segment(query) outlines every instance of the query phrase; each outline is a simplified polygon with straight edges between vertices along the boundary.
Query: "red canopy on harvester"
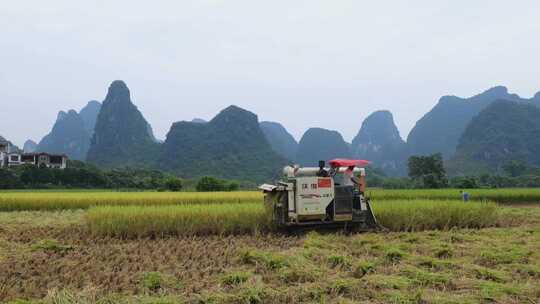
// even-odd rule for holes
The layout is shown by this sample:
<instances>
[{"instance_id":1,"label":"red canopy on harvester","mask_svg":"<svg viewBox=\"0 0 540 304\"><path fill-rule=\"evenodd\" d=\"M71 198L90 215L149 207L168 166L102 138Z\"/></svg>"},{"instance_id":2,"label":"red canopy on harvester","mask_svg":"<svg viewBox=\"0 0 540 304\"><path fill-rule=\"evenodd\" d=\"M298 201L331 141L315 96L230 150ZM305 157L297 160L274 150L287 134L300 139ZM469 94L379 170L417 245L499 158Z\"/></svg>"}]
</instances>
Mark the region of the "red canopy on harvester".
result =
<instances>
[{"instance_id":1,"label":"red canopy on harvester","mask_svg":"<svg viewBox=\"0 0 540 304\"><path fill-rule=\"evenodd\" d=\"M359 167L364 167L370 164L370 162L366 160L359 160L341 159L334 159L330 161L329 162L332 167L348 167L352 166Z\"/></svg>"}]
</instances>

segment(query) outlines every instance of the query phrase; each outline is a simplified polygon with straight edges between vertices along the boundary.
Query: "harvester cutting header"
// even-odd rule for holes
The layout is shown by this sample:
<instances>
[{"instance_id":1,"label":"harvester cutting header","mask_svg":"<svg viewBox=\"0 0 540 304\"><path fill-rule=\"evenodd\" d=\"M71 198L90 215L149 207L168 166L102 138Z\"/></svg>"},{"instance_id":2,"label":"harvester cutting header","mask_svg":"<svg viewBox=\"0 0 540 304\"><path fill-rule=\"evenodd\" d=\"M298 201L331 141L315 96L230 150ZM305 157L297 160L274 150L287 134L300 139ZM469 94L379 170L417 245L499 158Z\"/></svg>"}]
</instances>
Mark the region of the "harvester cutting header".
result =
<instances>
[{"instance_id":1,"label":"harvester cutting header","mask_svg":"<svg viewBox=\"0 0 540 304\"><path fill-rule=\"evenodd\" d=\"M278 227L287 228L316 226L341 227L351 228L355 230L372 230L378 227L376 220L371 208L370 199L365 196L366 182L366 173L364 167L370 163L364 160L334 159L329 162L330 168L326 167L325 161L319 161L319 167L310 167L288 166L283 169L283 179L276 185L265 184L259 187L265 194L265 204L273 209L273 222Z\"/></svg>"}]
</instances>

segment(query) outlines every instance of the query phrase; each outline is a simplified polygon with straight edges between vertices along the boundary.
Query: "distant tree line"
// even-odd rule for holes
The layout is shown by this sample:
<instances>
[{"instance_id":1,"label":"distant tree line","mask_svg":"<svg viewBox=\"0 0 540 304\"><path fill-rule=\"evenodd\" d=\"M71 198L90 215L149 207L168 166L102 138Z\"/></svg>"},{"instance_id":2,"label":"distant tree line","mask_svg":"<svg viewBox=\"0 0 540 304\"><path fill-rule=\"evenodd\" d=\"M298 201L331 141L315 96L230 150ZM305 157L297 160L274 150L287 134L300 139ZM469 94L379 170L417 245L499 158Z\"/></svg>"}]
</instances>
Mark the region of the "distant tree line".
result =
<instances>
[{"instance_id":1,"label":"distant tree line","mask_svg":"<svg viewBox=\"0 0 540 304\"><path fill-rule=\"evenodd\" d=\"M0 189L75 189L79 188L96 189L175 191L233 191L241 189L256 189L256 184L252 182L241 182L222 179L210 176L205 176L194 179L181 179L171 174L156 170L133 168L102 169L79 161L70 161L67 168L63 170L25 166L0 169ZM540 187L540 168L531 167L519 160L512 160L502 165L503 173L485 174L465 176L447 177L442 158L440 154L425 156L411 156L408 161L408 177L388 177L380 169L368 167L367 172L368 186L392 189L442 188L490 188L523 187Z\"/></svg>"},{"instance_id":2,"label":"distant tree line","mask_svg":"<svg viewBox=\"0 0 540 304\"><path fill-rule=\"evenodd\" d=\"M237 190L241 187L240 183L207 176L196 180L181 179L171 174L156 170L133 168L102 169L79 161L70 161L67 168L63 170L32 166L21 166L0 169L0 189L74 189L78 188L95 189L125 189L171 191L191 190L204 191L232 191Z\"/></svg>"},{"instance_id":3,"label":"distant tree line","mask_svg":"<svg viewBox=\"0 0 540 304\"><path fill-rule=\"evenodd\" d=\"M470 188L493 188L532 187L540 187L540 168L527 166L526 163L520 160L512 160L502 164L503 171L490 174L485 174L448 177L443 162L442 154L434 154L427 156L411 156L408 160L408 177L391 177L385 176L381 170L369 168L367 173L368 185L372 187L379 187L391 189L410 189L423 188L427 189L448 188L457 188L461 189Z\"/></svg>"}]
</instances>

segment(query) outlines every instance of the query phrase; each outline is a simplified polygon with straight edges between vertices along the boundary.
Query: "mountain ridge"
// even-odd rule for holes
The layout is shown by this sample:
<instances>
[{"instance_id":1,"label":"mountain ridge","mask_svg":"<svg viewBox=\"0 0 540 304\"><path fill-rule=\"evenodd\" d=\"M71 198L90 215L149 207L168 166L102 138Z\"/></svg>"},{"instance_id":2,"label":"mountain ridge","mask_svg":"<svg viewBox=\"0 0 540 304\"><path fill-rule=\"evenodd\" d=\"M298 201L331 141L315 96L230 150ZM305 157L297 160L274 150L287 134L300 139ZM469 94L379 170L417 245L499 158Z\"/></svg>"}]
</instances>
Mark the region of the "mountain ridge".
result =
<instances>
[{"instance_id":1,"label":"mountain ridge","mask_svg":"<svg viewBox=\"0 0 540 304\"><path fill-rule=\"evenodd\" d=\"M408 148L412 154L419 155L430 154L440 152L446 158L451 157L454 153L458 143L459 138L472 118L492 102L499 99L520 102L528 102L540 105L540 93L529 99L523 98L516 94L510 94L505 86L495 86L481 93L468 98L464 98L451 95L441 97L436 105L421 118L417 122L407 137L407 142Z\"/></svg>"},{"instance_id":2,"label":"mountain ridge","mask_svg":"<svg viewBox=\"0 0 540 304\"><path fill-rule=\"evenodd\" d=\"M183 176L192 176L213 175L226 178L241 179L250 178L254 180L262 181L278 172L280 167L286 164L286 160L273 151L260 128L257 115L236 106L229 106L216 115L213 119L206 123L191 122L183 121L177 122L172 125L163 146L163 152L161 161L162 167L171 169Z\"/></svg>"},{"instance_id":3,"label":"mountain ridge","mask_svg":"<svg viewBox=\"0 0 540 304\"><path fill-rule=\"evenodd\" d=\"M290 161L295 161L298 147L298 143L290 133L286 129L284 126L277 122L265 121L261 121L259 124L261 129L271 146L273 150Z\"/></svg>"},{"instance_id":4,"label":"mountain ridge","mask_svg":"<svg viewBox=\"0 0 540 304\"><path fill-rule=\"evenodd\" d=\"M504 164L510 161L517 160L522 161L530 166L540 166L540 112L540 108L531 103L526 103L504 100L497 100L476 115L467 127L460 140L456 154L449 162L449 168L457 174L463 174L482 171L487 172L501 172Z\"/></svg>"},{"instance_id":5,"label":"mountain ridge","mask_svg":"<svg viewBox=\"0 0 540 304\"><path fill-rule=\"evenodd\" d=\"M408 155L406 144L401 137L399 131L396 126L391 112L387 110L380 110L372 113L364 120L358 133L353 140L351 145L353 157L369 159L373 166L381 169L386 173L390 175L405 175L406 160Z\"/></svg>"},{"instance_id":6,"label":"mountain ridge","mask_svg":"<svg viewBox=\"0 0 540 304\"><path fill-rule=\"evenodd\" d=\"M352 157L349 144L345 141L339 132L322 128L309 128L303 135L298 145L296 160L297 163L303 166L309 166L314 167L318 166L318 161L322 160L327 161L336 158L348 158Z\"/></svg>"},{"instance_id":7,"label":"mountain ridge","mask_svg":"<svg viewBox=\"0 0 540 304\"><path fill-rule=\"evenodd\" d=\"M95 128L87 158L90 163L106 167L133 166L151 167L159 152L159 146L154 136L150 126L142 114L132 102L130 92L125 82L118 80L114 80L110 85L96 120Z\"/></svg>"},{"instance_id":8,"label":"mountain ridge","mask_svg":"<svg viewBox=\"0 0 540 304\"><path fill-rule=\"evenodd\" d=\"M405 141L400 135L391 112L386 110L376 111L365 118L351 143L346 142L339 132L320 128L311 128L305 131L299 143L279 122L259 121L256 114L235 106L226 107L210 121L195 118L190 122L176 122L169 129L181 137L190 138L186 133L191 132L204 135L201 139L192 139L198 153L213 161L207 152L216 151L215 146L201 144L206 139L225 147L229 150L226 161L230 161L233 167L240 166L240 162L230 157L235 149L225 141L215 137L216 133L240 147L244 146L256 153L271 153L275 162L282 163L284 159L304 165L315 166L320 159L328 160L337 157L347 157L364 158L372 161L372 165L391 175L405 175L407 156L415 154L445 153L446 160L452 158L468 125L478 114L497 100L508 100L522 104L532 104L540 106L540 91L529 99L510 93L505 86L495 86L478 94L465 98L452 95L442 96L434 107L419 120ZM74 110L58 112L57 120L50 133L42 139L40 148L52 153L64 153L74 159L85 160L85 135L80 135L86 132L89 139L87 150L91 155L88 161L101 166L139 166L168 169L160 160L176 161L169 156L191 155L188 147L183 147L180 140L173 145L180 151L166 150L168 156L164 156L167 141L161 143L155 138L151 126L132 101L129 89L123 81L112 81L103 103L94 100L89 102L77 114ZM242 142L221 131L226 129L230 133L240 133L248 131L258 143L257 148L250 147L250 137L243 137ZM188 172L195 173L193 169L179 164L175 170L181 174ZM237 173L229 164L214 162L219 170L231 170ZM255 159L253 155L242 155L246 158ZM67 130L59 131L62 123ZM77 130L78 135L68 133ZM243 122L235 127L236 121ZM248 174L255 174L250 168ZM82 119L84 127L79 126ZM211 128L215 134L208 133ZM64 122L69 120L73 125ZM177 130L185 128L182 132Z\"/></svg>"},{"instance_id":9,"label":"mountain ridge","mask_svg":"<svg viewBox=\"0 0 540 304\"><path fill-rule=\"evenodd\" d=\"M66 154L70 159L79 160L85 160L90 144L90 135L86 129L84 121L80 115L74 110L68 110L67 112L63 111L59 111L57 118L50 132L41 139L36 148L35 151L40 152L44 152L58 154Z\"/></svg>"},{"instance_id":10,"label":"mountain ridge","mask_svg":"<svg viewBox=\"0 0 540 304\"><path fill-rule=\"evenodd\" d=\"M97 118L98 115L101 109L102 104L96 100L92 100L87 103L87 105L82 108L79 112L79 114L84 122L85 128L90 135L91 136L93 135Z\"/></svg>"}]
</instances>

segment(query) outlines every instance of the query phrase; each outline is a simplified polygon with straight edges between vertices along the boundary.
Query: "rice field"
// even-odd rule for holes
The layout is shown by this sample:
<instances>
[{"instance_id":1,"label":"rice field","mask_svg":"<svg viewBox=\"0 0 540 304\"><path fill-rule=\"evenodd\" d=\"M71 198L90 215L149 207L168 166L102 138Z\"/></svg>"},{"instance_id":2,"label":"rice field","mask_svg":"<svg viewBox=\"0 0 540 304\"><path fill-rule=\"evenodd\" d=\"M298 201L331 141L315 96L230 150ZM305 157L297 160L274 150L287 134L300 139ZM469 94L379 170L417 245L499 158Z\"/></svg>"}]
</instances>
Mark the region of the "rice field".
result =
<instances>
[{"instance_id":1,"label":"rice field","mask_svg":"<svg viewBox=\"0 0 540 304\"><path fill-rule=\"evenodd\" d=\"M465 203L459 200L459 190L388 190L372 189L371 193L374 212L379 222L390 231L354 234L312 232L299 235L271 232L270 219L259 192L198 193L52 192L20 192L0 193L0 303L18 304L99 303L123 304L130 303L392 303L538 303L540 299L540 211L536 189L487 190L470 190L473 201ZM487 202L488 194L495 202ZM501 204L509 202L529 204Z\"/></svg>"},{"instance_id":2,"label":"rice field","mask_svg":"<svg viewBox=\"0 0 540 304\"><path fill-rule=\"evenodd\" d=\"M469 192L470 200L477 201L491 201L499 203L540 203L540 188L507 188L505 189L424 189L397 189L372 189L367 191L368 195L373 199L378 201L387 200L403 200L407 199L412 200L422 199L435 200L460 200L462 195L459 191L464 191Z\"/></svg>"},{"instance_id":3,"label":"rice field","mask_svg":"<svg viewBox=\"0 0 540 304\"><path fill-rule=\"evenodd\" d=\"M8 212L19 211L53 211L83 209L89 209L86 216L87 227L92 234L126 238L201 235L253 234L270 230L270 216L263 204L263 194L257 191L244 191L242 192L179 192L175 193L169 192L10 192L0 193L0 211ZM434 229L467 228L481 228L496 225L498 214L498 208L494 202L536 202L540 197L540 189L469 190L472 201L465 204L459 200L459 190L446 189L442 190L390 190L374 189L369 191L376 217L381 225L392 231L414 231Z\"/></svg>"},{"instance_id":4,"label":"rice field","mask_svg":"<svg viewBox=\"0 0 540 304\"><path fill-rule=\"evenodd\" d=\"M89 229L93 234L125 238L206 235L252 234L269 232L272 228L271 223L271 214L262 203L247 203L243 204L234 203L230 204L208 204L161 206L103 206L90 208L86 218ZM441 229L446 230L453 228L481 228L493 226L497 223L498 216L496 204L486 202L436 201L425 200L407 201L384 201L373 204L374 211L380 224L391 231L415 231Z\"/></svg>"},{"instance_id":5,"label":"rice field","mask_svg":"<svg viewBox=\"0 0 540 304\"><path fill-rule=\"evenodd\" d=\"M179 235L175 237L145 237L129 239L105 237L88 233L86 219L90 210L0 212L0 303L19 304L100 303L120 304L181 303L424 303L537 303L540 299L540 208L499 206L506 215L519 218L518 225L478 229L451 229L405 232L348 234L311 232L305 235L269 234L252 233L233 235ZM135 208L138 215L139 208L181 208L186 205L174 206L114 206L110 208Z\"/></svg>"},{"instance_id":6,"label":"rice field","mask_svg":"<svg viewBox=\"0 0 540 304\"><path fill-rule=\"evenodd\" d=\"M391 231L411 231L436 230L448 230L454 228L481 228L490 227L496 225L499 217L499 208L494 202L475 202L449 201L421 200L402 200L398 201L386 201L374 202L372 205L375 215L380 225Z\"/></svg>"},{"instance_id":7,"label":"rice field","mask_svg":"<svg viewBox=\"0 0 540 304\"><path fill-rule=\"evenodd\" d=\"M59 210L87 209L94 206L126 206L130 205L151 206L179 205L188 204L219 204L242 203L252 203L262 201L262 193L255 191L240 191L238 192L4 192L0 192L0 211L14 211L33 210L37 211L48 210L54 211Z\"/></svg>"},{"instance_id":8,"label":"rice field","mask_svg":"<svg viewBox=\"0 0 540 304\"><path fill-rule=\"evenodd\" d=\"M125 192L87 191L83 192L69 191L47 191L45 192L0 192L0 211L47 210L62 210L85 209L95 206L125 206L130 205L155 206L193 204L211 204L254 203L263 201L263 194L258 191L218 192ZM461 200L460 189L435 189L405 190L369 189L368 194L374 201L419 200ZM490 201L500 203L540 203L540 188L530 188L528 189L476 189L466 190L470 195L471 201Z\"/></svg>"},{"instance_id":9,"label":"rice field","mask_svg":"<svg viewBox=\"0 0 540 304\"><path fill-rule=\"evenodd\" d=\"M109 206L93 207L89 209L86 218L90 231L94 234L125 238L138 237L149 237L204 235L251 234L269 230L271 217L262 203L223 203L219 204L171 205L167 206Z\"/></svg>"}]
</instances>

